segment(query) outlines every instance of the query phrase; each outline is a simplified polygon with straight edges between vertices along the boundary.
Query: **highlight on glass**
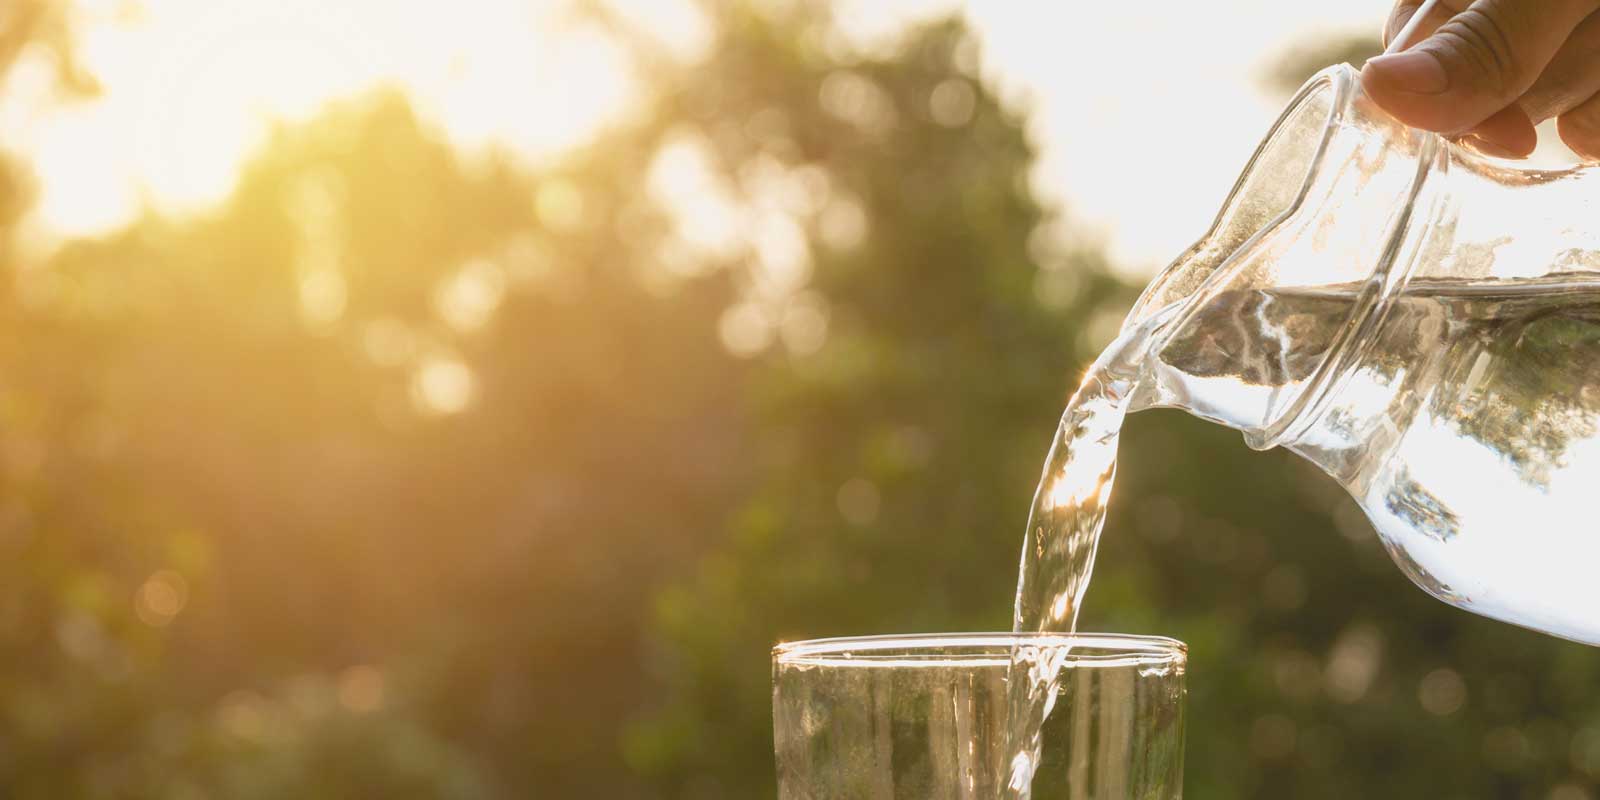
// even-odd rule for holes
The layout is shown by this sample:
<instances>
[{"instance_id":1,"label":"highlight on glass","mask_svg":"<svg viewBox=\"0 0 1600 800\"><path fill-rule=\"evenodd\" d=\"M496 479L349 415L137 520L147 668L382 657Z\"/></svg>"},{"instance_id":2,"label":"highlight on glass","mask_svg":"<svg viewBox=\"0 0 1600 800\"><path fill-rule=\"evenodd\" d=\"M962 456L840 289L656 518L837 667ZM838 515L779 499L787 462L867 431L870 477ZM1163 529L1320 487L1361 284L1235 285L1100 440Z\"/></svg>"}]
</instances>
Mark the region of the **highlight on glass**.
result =
<instances>
[{"instance_id":1,"label":"highlight on glass","mask_svg":"<svg viewBox=\"0 0 1600 800\"><path fill-rule=\"evenodd\" d=\"M780 800L825 799L832 800L931 800L1003 797L1009 773L1007 683L1013 654L1023 650L1059 665L1060 692L1044 725L1042 758L1032 778L1031 797L1178 800L1182 791L1186 656L1184 643L1160 637L1089 633L1063 634L966 633L825 639L782 644L773 650L773 698L776 759Z\"/></svg>"}]
</instances>

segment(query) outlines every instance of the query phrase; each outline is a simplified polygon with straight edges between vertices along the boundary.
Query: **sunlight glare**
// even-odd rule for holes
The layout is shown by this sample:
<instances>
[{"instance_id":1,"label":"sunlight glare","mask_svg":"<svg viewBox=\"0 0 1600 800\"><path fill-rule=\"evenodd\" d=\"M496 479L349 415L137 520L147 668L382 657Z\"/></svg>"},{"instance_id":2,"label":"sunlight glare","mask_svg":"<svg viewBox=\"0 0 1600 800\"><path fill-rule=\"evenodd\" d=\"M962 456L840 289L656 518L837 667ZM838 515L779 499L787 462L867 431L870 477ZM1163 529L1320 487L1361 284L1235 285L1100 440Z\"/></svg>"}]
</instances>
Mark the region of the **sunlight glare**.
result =
<instances>
[{"instance_id":1,"label":"sunlight glare","mask_svg":"<svg viewBox=\"0 0 1600 800\"><path fill-rule=\"evenodd\" d=\"M627 53L601 29L562 16L572 5L566 0L479 0L441 12L437 6L354 0L331 4L307 0L149 0L139 16L87 15L80 32L83 64L105 87L102 97L63 107L47 102L27 69L19 70L0 105L0 134L34 164L42 187L36 214L43 228L55 236L90 235L127 223L147 204L164 213L186 214L211 206L231 191L242 163L263 143L273 124L306 120L333 101L388 85L401 86L421 114L463 147L498 146L527 161L542 162L581 142L627 107L637 92ZM682 35L697 36L689 23Z\"/></svg>"},{"instance_id":2,"label":"sunlight glare","mask_svg":"<svg viewBox=\"0 0 1600 800\"><path fill-rule=\"evenodd\" d=\"M1080 437L1071 440L1076 468L1063 471L1051 485L1045 500L1047 509L1074 509L1088 504L1091 499L1102 508L1109 500L1117 455L1115 438Z\"/></svg>"},{"instance_id":3,"label":"sunlight glare","mask_svg":"<svg viewBox=\"0 0 1600 800\"><path fill-rule=\"evenodd\" d=\"M1066 592L1059 593L1052 603L1050 612L1052 620L1058 621L1064 621L1071 608L1071 595Z\"/></svg>"},{"instance_id":4,"label":"sunlight glare","mask_svg":"<svg viewBox=\"0 0 1600 800\"><path fill-rule=\"evenodd\" d=\"M758 215L755 220L752 240L759 269L756 277L761 281L761 288L775 296L788 295L804 286L810 278L812 267L811 257L804 232L791 216L780 212L769 212Z\"/></svg>"},{"instance_id":5,"label":"sunlight glare","mask_svg":"<svg viewBox=\"0 0 1600 800\"><path fill-rule=\"evenodd\" d=\"M692 0L653 0L643 3L626 0L603 0L606 7L633 29L648 36L654 41L666 47L674 57L682 61L694 61L704 56L711 47L713 30L701 7Z\"/></svg>"},{"instance_id":6,"label":"sunlight glare","mask_svg":"<svg viewBox=\"0 0 1600 800\"><path fill-rule=\"evenodd\" d=\"M1081 506L1085 500L1098 496L1104 483L1104 475L1085 472L1075 473L1063 473L1051 486L1048 496L1048 507L1055 509Z\"/></svg>"},{"instance_id":7,"label":"sunlight glare","mask_svg":"<svg viewBox=\"0 0 1600 800\"><path fill-rule=\"evenodd\" d=\"M148 0L141 15L98 14L80 29L85 64L107 89L101 99L68 108L51 107L26 86L41 72L22 61L0 98L0 136L35 165L42 182L36 216L54 235L94 234L130 220L147 201L166 212L188 210L221 196L270 119L311 113L332 99L386 84L403 87L422 113L464 146L499 144L528 159L543 160L571 147L624 110L638 91L627 54L600 29L561 17L571 0L476 0L449 8L371 0ZM1136 4L1050 7L943 0L842 0L836 16L854 45L867 48L910 23L959 10L973 23L983 58L977 73L1015 110L1031 110L1030 138L1042 145L1032 184L1047 202L1070 207L1076 230L1105 229L1113 265L1142 276L1197 236L1282 101L1259 90L1260 70L1293 43L1334 30L1371 29L1385 16L1391 0L1355 0L1308 16L1296 4L1246 0L1224 21L1204 7L1165 2L1156 16ZM695 59L711 48L715 33L690 0L637 3L605 0L610 12L627 26L659 40L678 58ZM871 127L876 124L873 86L841 71L825 94L832 109ZM965 116L965 93L948 86L935 102L947 123ZM1137 64L1117 59L1129 40L1170 57ZM1203 158L1173 158L1172 125L1201 119L1208 124L1183 126L1187 151ZM851 213L838 212L829 227L844 243L855 239ZM1121 64L1116 80L1084 81L1080 77L1113 62ZM1060 47L1061 30L1097 30L1075 48Z\"/></svg>"},{"instance_id":8,"label":"sunlight glare","mask_svg":"<svg viewBox=\"0 0 1600 800\"><path fill-rule=\"evenodd\" d=\"M303 273L299 283L299 297L302 316L308 327L315 329L324 329L338 321L344 312L348 298L347 283L342 273L332 268L319 268Z\"/></svg>"},{"instance_id":9,"label":"sunlight glare","mask_svg":"<svg viewBox=\"0 0 1600 800\"><path fill-rule=\"evenodd\" d=\"M732 305L721 315L718 328L720 338L725 348L734 355L742 357L751 357L763 351L772 343L775 333L773 324L759 304L747 301Z\"/></svg>"},{"instance_id":10,"label":"sunlight glare","mask_svg":"<svg viewBox=\"0 0 1600 800\"><path fill-rule=\"evenodd\" d=\"M437 288L434 295L434 306L440 317L453 328L461 332L470 332L482 328L492 317L503 297L506 289L505 271L491 261L481 259L470 262Z\"/></svg>"},{"instance_id":11,"label":"sunlight glare","mask_svg":"<svg viewBox=\"0 0 1600 800\"><path fill-rule=\"evenodd\" d=\"M685 127L671 132L653 160L648 177L649 192L672 214L676 235L697 253L729 258L738 250L742 235L741 208L731 189L715 170L711 143L697 130Z\"/></svg>"},{"instance_id":12,"label":"sunlight glare","mask_svg":"<svg viewBox=\"0 0 1600 800\"><path fill-rule=\"evenodd\" d=\"M434 415L449 415L463 411L472 401L475 391L475 383L472 371L467 365L456 359L435 357L427 360L417 369L413 379L412 391L413 401L419 411Z\"/></svg>"}]
</instances>

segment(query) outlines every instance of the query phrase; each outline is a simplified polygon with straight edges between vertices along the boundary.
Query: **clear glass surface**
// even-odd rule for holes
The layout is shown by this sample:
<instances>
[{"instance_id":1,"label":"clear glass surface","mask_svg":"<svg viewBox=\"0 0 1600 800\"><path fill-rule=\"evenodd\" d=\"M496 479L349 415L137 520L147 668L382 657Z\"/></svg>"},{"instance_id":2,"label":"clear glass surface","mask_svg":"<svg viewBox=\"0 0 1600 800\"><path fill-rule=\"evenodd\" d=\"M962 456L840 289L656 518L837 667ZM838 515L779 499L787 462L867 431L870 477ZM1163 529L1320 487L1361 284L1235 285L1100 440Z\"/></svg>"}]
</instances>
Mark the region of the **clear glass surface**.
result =
<instances>
[{"instance_id":1,"label":"clear glass surface","mask_svg":"<svg viewBox=\"0 0 1600 800\"><path fill-rule=\"evenodd\" d=\"M1173 406L1240 430L1254 447L1284 446L1317 464L1355 496L1398 566L1421 588L1459 608L1575 640L1600 645L1600 532L1593 524L1600 475L1600 166L1547 171L1516 169L1395 121L1363 95L1356 72L1343 65L1324 71L1302 89L1264 140L1209 231L1146 289L1113 349L1102 357L1105 384L1130 387L1122 410Z\"/></svg>"},{"instance_id":2,"label":"clear glass surface","mask_svg":"<svg viewBox=\"0 0 1600 800\"><path fill-rule=\"evenodd\" d=\"M978 633L833 639L784 644L774 649L773 679L776 758L780 800L991 800L1000 796L1007 780L1007 675L1014 649L1059 669L1060 688L1043 730L1043 759L1034 775L1032 796L1041 800L1174 800L1181 797L1186 655L1184 644L1165 638L1084 633L1075 635Z\"/></svg>"}]
</instances>

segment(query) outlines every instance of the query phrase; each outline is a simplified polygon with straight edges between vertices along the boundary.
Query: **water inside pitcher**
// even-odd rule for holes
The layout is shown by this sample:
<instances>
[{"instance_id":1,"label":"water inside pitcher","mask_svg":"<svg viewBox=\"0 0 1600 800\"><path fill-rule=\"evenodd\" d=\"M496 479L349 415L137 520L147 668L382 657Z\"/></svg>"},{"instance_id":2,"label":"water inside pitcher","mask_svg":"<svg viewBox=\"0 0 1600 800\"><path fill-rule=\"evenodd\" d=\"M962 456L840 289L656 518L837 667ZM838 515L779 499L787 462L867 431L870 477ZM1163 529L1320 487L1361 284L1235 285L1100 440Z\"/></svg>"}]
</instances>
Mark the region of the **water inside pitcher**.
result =
<instances>
[{"instance_id":1,"label":"water inside pitcher","mask_svg":"<svg viewBox=\"0 0 1600 800\"><path fill-rule=\"evenodd\" d=\"M1341 64L1316 76L1295 97L1251 160L1209 233L1175 261L1145 291L1124 325L1125 361L1138 373L1128 408L1174 407L1240 430L1253 448L1283 446L1317 464L1356 497L1396 563L1422 588L1459 608L1586 643L1600 644L1600 260L1600 167L1538 172L1507 167L1389 118L1362 93L1355 71Z\"/></svg>"}]
</instances>

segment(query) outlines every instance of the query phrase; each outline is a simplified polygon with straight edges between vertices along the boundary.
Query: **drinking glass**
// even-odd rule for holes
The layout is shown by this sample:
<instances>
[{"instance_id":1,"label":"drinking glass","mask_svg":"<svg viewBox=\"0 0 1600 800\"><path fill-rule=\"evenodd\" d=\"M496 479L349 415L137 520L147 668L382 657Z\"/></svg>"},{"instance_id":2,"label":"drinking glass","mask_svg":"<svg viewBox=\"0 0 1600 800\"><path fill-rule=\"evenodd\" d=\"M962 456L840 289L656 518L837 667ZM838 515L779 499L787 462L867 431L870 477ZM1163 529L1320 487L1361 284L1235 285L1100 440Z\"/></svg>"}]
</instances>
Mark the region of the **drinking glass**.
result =
<instances>
[{"instance_id":1,"label":"drinking glass","mask_svg":"<svg viewBox=\"0 0 1600 800\"><path fill-rule=\"evenodd\" d=\"M773 673L776 758L780 800L991 800L1000 797L1008 776L1006 684L1013 648L1030 648L1033 659L1061 665L1058 694L1044 726L1042 759L1032 781L1032 797L1042 800L1176 800L1181 797L1186 650L1183 643L1167 638L1128 635L973 633L828 639L783 644L775 648Z\"/></svg>"}]
</instances>

